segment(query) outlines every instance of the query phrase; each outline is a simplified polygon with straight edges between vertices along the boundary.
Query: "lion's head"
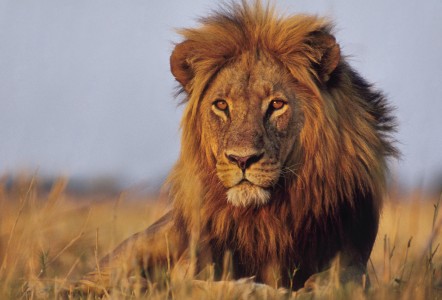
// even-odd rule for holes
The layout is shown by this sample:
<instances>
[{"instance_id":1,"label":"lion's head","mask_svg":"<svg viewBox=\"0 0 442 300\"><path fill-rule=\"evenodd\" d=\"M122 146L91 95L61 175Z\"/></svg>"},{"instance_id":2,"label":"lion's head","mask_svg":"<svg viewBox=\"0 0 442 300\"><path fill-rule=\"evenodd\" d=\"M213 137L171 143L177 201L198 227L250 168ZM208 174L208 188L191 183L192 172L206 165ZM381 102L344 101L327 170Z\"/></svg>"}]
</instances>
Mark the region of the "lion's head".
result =
<instances>
[{"instance_id":1,"label":"lion's head","mask_svg":"<svg viewBox=\"0 0 442 300\"><path fill-rule=\"evenodd\" d=\"M381 95L371 94L368 86L359 86L354 82L355 76L341 56L339 47L331 33L331 25L323 19L309 16L295 16L287 18L278 18L270 8L264 9L257 2L252 8L245 1L242 6L233 6L233 15L219 13L202 20L202 28L181 30L185 41L177 45L171 58L171 70L189 97L183 122L183 153L188 155L185 159L193 160L197 155L197 161L205 166L202 170L216 173L221 183L226 189L227 201L235 206L258 206L268 203L281 178L299 178L299 184L315 186L316 193L331 193L327 195L332 202L345 195L351 195L355 186L359 185L364 189L376 189L382 180L385 169L384 157L394 152L385 135L392 127L383 102L378 99Z\"/></svg>"}]
</instances>

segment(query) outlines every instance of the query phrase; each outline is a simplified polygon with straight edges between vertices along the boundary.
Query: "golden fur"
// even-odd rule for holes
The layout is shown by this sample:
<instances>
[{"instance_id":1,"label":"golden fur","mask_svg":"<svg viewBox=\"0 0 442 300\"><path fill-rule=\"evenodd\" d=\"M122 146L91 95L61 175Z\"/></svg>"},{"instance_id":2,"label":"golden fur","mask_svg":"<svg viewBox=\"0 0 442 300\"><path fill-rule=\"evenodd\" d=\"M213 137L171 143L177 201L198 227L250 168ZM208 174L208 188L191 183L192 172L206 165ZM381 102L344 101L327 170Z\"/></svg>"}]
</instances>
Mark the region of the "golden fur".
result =
<instances>
[{"instance_id":1,"label":"golden fur","mask_svg":"<svg viewBox=\"0 0 442 300\"><path fill-rule=\"evenodd\" d=\"M223 8L202 19L200 28L179 30L184 42L177 44L171 59L172 73L181 85L186 105L182 122L182 143L180 157L168 180L174 210L167 216L170 229L164 229L174 242L171 247L176 262L185 253L199 253L198 269L202 269L206 263L214 262L220 267L226 250L232 254L234 277L255 276L257 281L286 286L301 287L309 276L326 269L337 254L341 254L343 267L355 267L363 274L375 239L387 171L386 157L397 155L389 136L394 129L394 122L383 95L368 84L347 64L331 32L332 26L325 19L303 15L280 17L270 5L265 7L257 0L253 4L243 1ZM265 108L261 116L261 104L253 108L246 101L267 104L267 97L283 98L288 109L268 116ZM228 152L233 148L244 156L251 155L257 162L241 173ZM212 106L219 90L227 90L225 97L231 110L231 115ZM133 238L122 248L150 252L147 246L133 248ZM159 241L152 240L148 229L142 237L151 244ZM166 260L162 257L142 264L159 264ZM250 176L244 184L238 176ZM264 125L259 125L263 117L267 118ZM156 236L160 230L158 226L153 230ZM122 256L120 249L113 256ZM259 141L250 136L263 137Z\"/></svg>"}]
</instances>

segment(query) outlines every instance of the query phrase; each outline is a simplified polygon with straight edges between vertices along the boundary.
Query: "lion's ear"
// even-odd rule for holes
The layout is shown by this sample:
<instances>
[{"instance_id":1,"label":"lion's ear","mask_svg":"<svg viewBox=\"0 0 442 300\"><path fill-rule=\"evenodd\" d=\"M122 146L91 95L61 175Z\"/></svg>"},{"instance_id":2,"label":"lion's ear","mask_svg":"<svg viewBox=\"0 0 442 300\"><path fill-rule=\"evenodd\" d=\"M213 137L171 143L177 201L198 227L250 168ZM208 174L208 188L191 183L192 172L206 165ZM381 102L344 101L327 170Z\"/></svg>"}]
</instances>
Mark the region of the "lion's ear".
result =
<instances>
[{"instance_id":1,"label":"lion's ear","mask_svg":"<svg viewBox=\"0 0 442 300\"><path fill-rule=\"evenodd\" d=\"M333 72L337 67L339 63L341 58L339 45L336 41L335 37L328 33L323 31L316 31L311 34L310 45L314 48L316 54L315 61L315 66L317 73L319 79L324 83L328 82Z\"/></svg>"},{"instance_id":2,"label":"lion's ear","mask_svg":"<svg viewBox=\"0 0 442 300\"><path fill-rule=\"evenodd\" d=\"M190 63L190 59L192 54L193 47L191 41L185 41L176 45L171 55L170 59L170 63L171 71L174 76L178 82L182 85L185 91L189 91L189 82L193 79L194 73Z\"/></svg>"}]
</instances>

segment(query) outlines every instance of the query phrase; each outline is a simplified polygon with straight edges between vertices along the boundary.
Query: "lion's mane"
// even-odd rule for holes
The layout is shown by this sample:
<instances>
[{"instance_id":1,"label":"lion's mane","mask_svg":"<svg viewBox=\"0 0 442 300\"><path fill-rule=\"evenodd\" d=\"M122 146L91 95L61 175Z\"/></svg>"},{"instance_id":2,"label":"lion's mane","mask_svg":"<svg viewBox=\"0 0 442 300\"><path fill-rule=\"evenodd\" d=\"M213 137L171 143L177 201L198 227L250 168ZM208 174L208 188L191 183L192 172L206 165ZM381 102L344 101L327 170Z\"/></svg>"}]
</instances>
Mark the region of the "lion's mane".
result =
<instances>
[{"instance_id":1,"label":"lion's mane","mask_svg":"<svg viewBox=\"0 0 442 300\"><path fill-rule=\"evenodd\" d=\"M396 126L384 97L354 71L342 56L327 81L323 84L320 64L324 53L314 37L324 33L331 35L332 25L322 18L301 15L281 17L270 6L264 7L257 1L252 4L245 1L223 8L200 20L201 26L195 29L184 29L179 32L193 48L185 63L192 66L191 75L185 82L184 87L186 107L182 121L182 143L180 157L169 178L170 192L173 199L175 224L189 238L214 248L214 258L229 250L236 254L237 276L252 274L266 261L277 260L292 270L300 264L306 274L298 274L300 283L308 273L318 271L352 239L352 250L362 254L362 264L367 262L376 235L387 171L386 158L397 154L390 136ZM214 158L209 155L207 141L203 140L201 132L203 127L199 113L199 105L207 87L225 65L243 53L256 51L258 49L271 55L289 71L297 82L299 99L304 118L304 124L290 160L296 163L286 167L269 203L261 207L235 207L226 202L225 190L216 175Z\"/></svg>"}]
</instances>

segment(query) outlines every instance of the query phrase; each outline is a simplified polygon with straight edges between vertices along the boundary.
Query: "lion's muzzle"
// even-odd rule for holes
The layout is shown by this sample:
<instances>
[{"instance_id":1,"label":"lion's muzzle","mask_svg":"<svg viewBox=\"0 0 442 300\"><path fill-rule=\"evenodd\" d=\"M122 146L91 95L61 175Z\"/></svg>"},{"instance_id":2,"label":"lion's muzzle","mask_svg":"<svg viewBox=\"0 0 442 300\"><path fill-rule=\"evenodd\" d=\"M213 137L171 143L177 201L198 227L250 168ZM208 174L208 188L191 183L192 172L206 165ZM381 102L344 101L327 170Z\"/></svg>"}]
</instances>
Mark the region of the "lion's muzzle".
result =
<instances>
[{"instance_id":1,"label":"lion's muzzle","mask_svg":"<svg viewBox=\"0 0 442 300\"><path fill-rule=\"evenodd\" d=\"M252 151L226 151L219 159L217 165L217 174L224 186L228 189L226 193L228 202L236 206L259 206L268 203L271 197L271 192L280 175L280 165L275 161L270 159L265 153L265 151Z\"/></svg>"}]
</instances>

